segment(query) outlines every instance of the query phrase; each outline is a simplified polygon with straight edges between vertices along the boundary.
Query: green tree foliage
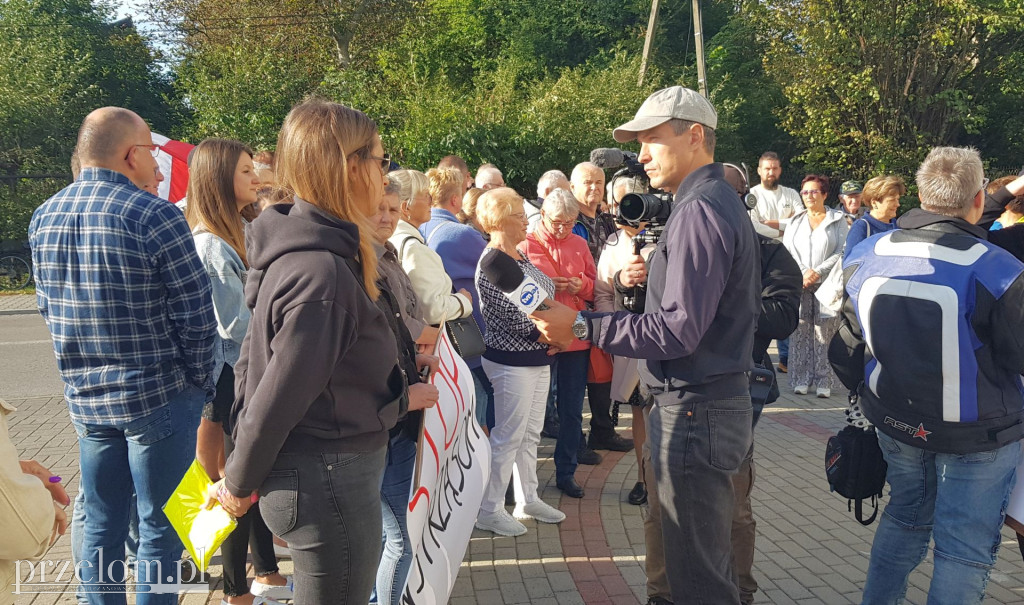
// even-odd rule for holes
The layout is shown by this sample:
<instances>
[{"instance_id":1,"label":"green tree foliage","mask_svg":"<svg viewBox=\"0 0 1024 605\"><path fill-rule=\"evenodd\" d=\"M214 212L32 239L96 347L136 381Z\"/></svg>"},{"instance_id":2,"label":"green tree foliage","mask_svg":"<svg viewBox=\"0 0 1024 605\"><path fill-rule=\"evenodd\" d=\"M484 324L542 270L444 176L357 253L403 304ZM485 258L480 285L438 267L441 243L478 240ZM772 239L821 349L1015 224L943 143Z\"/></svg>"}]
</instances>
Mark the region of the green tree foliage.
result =
<instances>
[{"instance_id":1,"label":"green tree foliage","mask_svg":"<svg viewBox=\"0 0 1024 605\"><path fill-rule=\"evenodd\" d=\"M992 74L1019 73L1023 4L1016 0L935 0L931 1L879 0L771 0L752 4L752 13L760 25L760 35L766 46L764 69L782 89L787 102L779 112L784 127L804 149L803 160L815 169L841 172L862 178L883 172L910 173L930 146L962 143L984 130L995 137L993 149L1019 149L1010 142L998 141L1004 125L991 123L989 118L1005 114L1006 108L994 107L983 93L993 88ZM1002 89L996 99L1004 102L1015 96L1017 108L1022 100L1017 90Z\"/></svg>"},{"instance_id":2,"label":"green tree foliage","mask_svg":"<svg viewBox=\"0 0 1024 605\"><path fill-rule=\"evenodd\" d=\"M69 159L81 121L88 112L100 106L117 105L131 108L147 118L155 130L168 132L178 114L169 103L170 83L156 66L154 54L133 28L112 27L108 12L84 0L0 0L0 171L7 174L28 173L70 174ZM38 204L64 184L59 180L32 182L22 180L14 187L0 181L0 239L23 239L28 217Z\"/></svg>"},{"instance_id":3,"label":"green tree foliage","mask_svg":"<svg viewBox=\"0 0 1024 605\"><path fill-rule=\"evenodd\" d=\"M777 115L787 103L783 88L767 74L762 60L766 45L758 36L756 24L749 14L739 13L709 41L706 50L710 97L718 112L716 158L722 161L749 164L751 178L756 178L754 170L761 153L770 149L778 153L784 163L783 179L788 182L798 176L791 161L799 152L792 137L781 127Z\"/></svg>"}]
</instances>

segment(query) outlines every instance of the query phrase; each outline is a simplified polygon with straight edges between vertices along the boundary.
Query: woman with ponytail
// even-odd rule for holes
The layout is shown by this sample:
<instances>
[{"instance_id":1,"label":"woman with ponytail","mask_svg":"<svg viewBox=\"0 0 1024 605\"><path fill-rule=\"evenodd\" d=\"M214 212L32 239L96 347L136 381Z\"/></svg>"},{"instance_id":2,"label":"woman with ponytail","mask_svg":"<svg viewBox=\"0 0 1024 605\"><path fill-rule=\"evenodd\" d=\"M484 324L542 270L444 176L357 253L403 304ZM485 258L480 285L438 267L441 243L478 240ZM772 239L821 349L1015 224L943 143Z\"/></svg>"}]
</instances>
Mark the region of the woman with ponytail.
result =
<instances>
[{"instance_id":1,"label":"woman with ponytail","mask_svg":"<svg viewBox=\"0 0 1024 605\"><path fill-rule=\"evenodd\" d=\"M275 149L278 184L294 194L294 203L269 206L248 228L246 253L251 268L245 295L254 315L236 369L236 399L233 410L235 450L227 459L224 477L211 491L232 515L243 515L257 500L268 528L287 542L293 556L295 603L367 604L380 557L382 524L379 496L389 434L405 404L406 380L384 312L378 307L377 262L373 246L373 227L366 218L377 210L383 192L389 157L384 153L375 123L361 112L335 103L312 99L294 107L285 120Z\"/></svg>"}]
</instances>

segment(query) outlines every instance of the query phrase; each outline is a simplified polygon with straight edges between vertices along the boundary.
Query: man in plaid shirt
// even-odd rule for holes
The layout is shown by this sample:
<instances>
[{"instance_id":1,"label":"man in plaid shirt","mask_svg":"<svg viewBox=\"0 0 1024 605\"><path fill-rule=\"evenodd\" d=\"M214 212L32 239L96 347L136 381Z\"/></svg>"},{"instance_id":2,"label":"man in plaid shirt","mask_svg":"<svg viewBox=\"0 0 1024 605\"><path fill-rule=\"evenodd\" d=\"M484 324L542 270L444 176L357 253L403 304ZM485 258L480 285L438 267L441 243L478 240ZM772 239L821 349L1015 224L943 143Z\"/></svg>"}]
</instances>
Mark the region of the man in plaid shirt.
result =
<instances>
[{"instance_id":1,"label":"man in plaid shirt","mask_svg":"<svg viewBox=\"0 0 1024 605\"><path fill-rule=\"evenodd\" d=\"M216 327L211 298L211 284L200 263L188 225L179 208L135 186L151 180L156 164L150 128L136 113L110 106L93 111L83 122L76 147L82 168L77 180L41 205L35 212L29 229L38 307L50 331L70 413L79 438L81 478L87 509L79 570L90 603L124 602L124 566L110 563L123 559L132 487L137 494L140 537L136 575L139 603L177 603L176 594L159 594L156 584L177 582L181 543L161 509L194 458L196 434L202 406L211 393L212 351Z\"/></svg>"}]
</instances>

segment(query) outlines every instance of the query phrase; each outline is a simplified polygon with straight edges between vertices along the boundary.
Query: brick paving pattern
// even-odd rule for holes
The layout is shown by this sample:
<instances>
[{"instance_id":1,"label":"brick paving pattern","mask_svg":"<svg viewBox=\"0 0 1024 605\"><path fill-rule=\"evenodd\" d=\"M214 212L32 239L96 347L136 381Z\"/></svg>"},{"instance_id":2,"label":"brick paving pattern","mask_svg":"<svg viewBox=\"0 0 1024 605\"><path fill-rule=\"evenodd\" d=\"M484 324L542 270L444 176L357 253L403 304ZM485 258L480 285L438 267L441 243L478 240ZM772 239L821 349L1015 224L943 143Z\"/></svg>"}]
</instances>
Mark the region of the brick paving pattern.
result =
<instances>
[{"instance_id":1,"label":"brick paving pattern","mask_svg":"<svg viewBox=\"0 0 1024 605\"><path fill-rule=\"evenodd\" d=\"M568 514L561 526L525 521L529 533L517 538L499 537L476 529L450 600L451 605L500 605L504 604L569 605L637 604L645 602L644 545L640 507L628 505L625 497L636 481L637 467L634 454L607 453L598 467L581 467L576 477L587 493L581 501L563 497L554 485L553 440L543 439L540 452L541 497ZM755 602L785 605L858 603L866 572L871 541L876 525L863 527L855 521L844 500L828 492L823 476L824 439L842 426L845 397L838 393L827 399L792 395L780 374L785 393L779 402L765 410L755 435L757 477L753 496L757 530L755 575L761 587ZM72 496L78 481L77 442L61 397L10 401L21 409L12 418L12 438L24 457L35 458L63 477ZM997 564L988 586L988 604L1024 604L1024 567L1012 532L1007 528ZM931 557L911 576L907 603L923 605L932 570ZM16 605L74 603L73 586L65 593L16 596ZM212 565L213 593L182 596L186 604L219 603L219 567ZM70 556L68 535L57 541L46 559L65 559ZM291 561L281 562L282 572L291 571Z\"/></svg>"}]
</instances>

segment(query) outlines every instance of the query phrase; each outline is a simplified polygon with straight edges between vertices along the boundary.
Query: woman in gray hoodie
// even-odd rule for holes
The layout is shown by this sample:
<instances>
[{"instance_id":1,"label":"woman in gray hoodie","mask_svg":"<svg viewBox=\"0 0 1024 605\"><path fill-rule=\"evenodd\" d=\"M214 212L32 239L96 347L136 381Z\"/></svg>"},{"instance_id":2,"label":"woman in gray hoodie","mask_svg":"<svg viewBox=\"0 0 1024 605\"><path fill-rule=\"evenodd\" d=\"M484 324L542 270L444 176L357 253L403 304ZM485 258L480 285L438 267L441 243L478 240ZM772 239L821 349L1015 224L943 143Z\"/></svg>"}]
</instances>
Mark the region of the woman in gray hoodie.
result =
<instances>
[{"instance_id":1,"label":"woman in gray hoodie","mask_svg":"<svg viewBox=\"0 0 1024 605\"><path fill-rule=\"evenodd\" d=\"M381 546L381 516L379 494L389 430L394 426L407 388L394 337L375 299L379 296L372 230L366 217L375 211L385 184L384 172L388 164L374 122L361 112L333 103L312 99L293 108L284 122L277 145L277 173L280 184L295 193L295 205L271 205L249 227L246 249L250 268L245 294L253 315L236 369L236 399L233 410L235 451L227 459L224 479L213 487L217 498L231 514L243 514L259 497L261 511L270 530L287 541L293 555L295 603L366 604L372 588Z\"/></svg>"}]
</instances>

